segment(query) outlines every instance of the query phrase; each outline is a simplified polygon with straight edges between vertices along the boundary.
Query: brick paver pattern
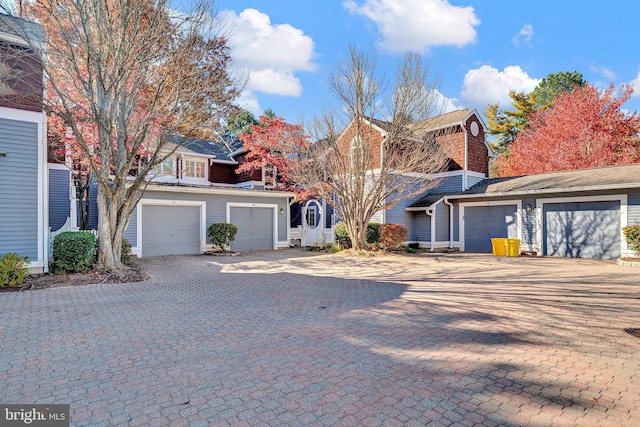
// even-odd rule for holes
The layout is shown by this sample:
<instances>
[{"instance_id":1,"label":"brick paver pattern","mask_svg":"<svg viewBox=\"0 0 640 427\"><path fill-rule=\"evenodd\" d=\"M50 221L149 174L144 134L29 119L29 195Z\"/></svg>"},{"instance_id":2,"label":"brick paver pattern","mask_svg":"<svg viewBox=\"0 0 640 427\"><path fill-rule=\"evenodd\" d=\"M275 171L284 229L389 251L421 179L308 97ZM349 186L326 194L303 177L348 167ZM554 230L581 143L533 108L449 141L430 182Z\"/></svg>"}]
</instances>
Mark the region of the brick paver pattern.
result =
<instances>
[{"instance_id":1,"label":"brick paver pattern","mask_svg":"<svg viewBox=\"0 0 640 427\"><path fill-rule=\"evenodd\" d=\"M632 426L640 421L640 339L624 332L625 328L640 328L639 269L601 261L527 257L509 258L469 254L359 257L288 250L232 257L188 256L142 259L141 264L152 278L144 283L94 285L0 294L0 403L70 403L72 425L113 425L204 426L209 425L494 426Z\"/></svg>"}]
</instances>

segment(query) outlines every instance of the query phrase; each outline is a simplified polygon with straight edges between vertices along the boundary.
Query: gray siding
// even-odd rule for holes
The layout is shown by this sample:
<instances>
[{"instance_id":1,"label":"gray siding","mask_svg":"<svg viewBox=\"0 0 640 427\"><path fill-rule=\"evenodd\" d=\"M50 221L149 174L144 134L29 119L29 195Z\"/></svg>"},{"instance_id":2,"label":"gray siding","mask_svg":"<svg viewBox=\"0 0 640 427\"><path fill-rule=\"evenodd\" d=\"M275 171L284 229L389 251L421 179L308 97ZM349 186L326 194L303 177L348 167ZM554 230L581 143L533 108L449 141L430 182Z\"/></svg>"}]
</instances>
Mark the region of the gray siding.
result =
<instances>
[{"instance_id":1,"label":"gray siding","mask_svg":"<svg viewBox=\"0 0 640 427\"><path fill-rule=\"evenodd\" d=\"M522 209L521 213L522 223L522 244L527 245L532 245L536 242L537 226L537 214L535 208L536 204L536 200L532 198L528 199L522 199ZM531 212L527 212L526 209L527 204L531 204L532 208Z\"/></svg>"},{"instance_id":2,"label":"gray siding","mask_svg":"<svg viewBox=\"0 0 640 427\"><path fill-rule=\"evenodd\" d=\"M412 212L413 220L413 226L409 230L408 241L430 241L431 237L431 217L423 211L421 212Z\"/></svg>"},{"instance_id":3,"label":"gray siding","mask_svg":"<svg viewBox=\"0 0 640 427\"><path fill-rule=\"evenodd\" d=\"M467 184L469 188L481 181L485 179L486 178L480 178L473 176L467 176Z\"/></svg>"},{"instance_id":4,"label":"gray siding","mask_svg":"<svg viewBox=\"0 0 640 427\"><path fill-rule=\"evenodd\" d=\"M459 241L460 239L460 219L459 214L460 208L458 204L454 204L454 211L453 220L454 224L453 231L454 229L453 235L454 233L453 240L455 241Z\"/></svg>"},{"instance_id":5,"label":"gray siding","mask_svg":"<svg viewBox=\"0 0 640 427\"><path fill-rule=\"evenodd\" d=\"M66 169L49 169L49 226L52 232L60 229L65 223L70 214L70 187L71 171Z\"/></svg>"},{"instance_id":6,"label":"gray siding","mask_svg":"<svg viewBox=\"0 0 640 427\"><path fill-rule=\"evenodd\" d=\"M22 256L27 256L33 260L38 259L37 243L38 239L38 153L37 149L38 125L35 123L4 119L0 119L0 152L6 153L6 157L0 157L0 253L15 252Z\"/></svg>"},{"instance_id":7,"label":"gray siding","mask_svg":"<svg viewBox=\"0 0 640 427\"><path fill-rule=\"evenodd\" d=\"M628 225L640 225L640 192L633 193L629 193L628 196L628 202L627 200L628 205L627 216L628 214L627 221Z\"/></svg>"},{"instance_id":8,"label":"gray siding","mask_svg":"<svg viewBox=\"0 0 640 427\"><path fill-rule=\"evenodd\" d=\"M436 204L435 217L435 223L436 231L435 229L436 238L436 242L449 241L449 207L443 203Z\"/></svg>"},{"instance_id":9,"label":"gray siding","mask_svg":"<svg viewBox=\"0 0 640 427\"><path fill-rule=\"evenodd\" d=\"M226 202L245 203L272 204L277 204L278 237L278 241L287 241L287 232L289 225L287 222L287 215L280 215L280 209L288 210L288 204L286 196L279 198L253 197L249 194L246 196L241 196L199 193L181 193L154 191L147 191L142 198L149 199L172 200L195 201L206 201L206 227L212 223L217 223L226 222ZM125 238L135 232L137 225L132 219L125 234Z\"/></svg>"},{"instance_id":10,"label":"gray siding","mask_svg":"<svg viewBox=\"0 0 640 427\"><path fill-rule=\"evenodd\" d=\"M133 247L137 246L137 209L139 209L139 206L137 206L132 213L129 219L129 222L123 236Z\"/></svg>"},{"instance_id":11,"label":"gray siding","mask_svg":"<svg viewBox=\"0 0 640 427\"><path fill-rule=\"evenodd\" d=\"M454 192L458 192L463 190L462 185L462 175L456 175L443 178L438 181L438 185L430 190L429 189L429 193L434 194L447 193Z\"/></svg>"}]
</instances>

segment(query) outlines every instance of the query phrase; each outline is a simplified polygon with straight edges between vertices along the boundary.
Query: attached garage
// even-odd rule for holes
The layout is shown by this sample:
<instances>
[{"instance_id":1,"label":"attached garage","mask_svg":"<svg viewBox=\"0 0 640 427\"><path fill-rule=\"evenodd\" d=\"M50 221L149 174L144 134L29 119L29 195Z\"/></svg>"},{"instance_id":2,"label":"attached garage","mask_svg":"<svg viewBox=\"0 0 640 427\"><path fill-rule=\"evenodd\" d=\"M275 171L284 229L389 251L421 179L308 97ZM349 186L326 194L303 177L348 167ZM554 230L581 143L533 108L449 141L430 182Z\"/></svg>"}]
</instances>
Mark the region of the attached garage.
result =
<instances>
[{"instance_id":1,"label":"attached garage","mask_svg":"<svg viewBox=\"0 0 640 427\"><path fill-rule=\"evenodd\" d=\"M475 252L488 253L492 252L491 238L518 238L517 211L518 207L517 203L510 204L488 205L486 203L481 206L468 205L462 204L461 214L463 215L464 231L464 250L468 252Z\"/></svg>"},{"instance_id":2,"label":"attached garage","mask_svg":"<svg viewBox=\"0 0 640 427\"><path fill-rule=\"evenodd\" d=\"M238 230L237 234L231 248L234 251L263 250L272 250L276 248L275 242L274 221L275 210L274 206L253 204L247 206L230 204L228 208L229 222L237 226Z\"/></svg>"},{"instance_id":3,"label":"attached garage","mask_svg":"<svg viewBox=\"0 0 640 427\"><path fill-rule=\"evenodd\" d=\"M139 206L142 210L141 234L142 240L142 257L169 255L196 254L201 253L201 237L203 232L201 228L202 220L202 209L200 205L149 204L145 203Z\"/></svg>"},{"instance_id":4,"label":"attached garage","mask_svg":"<svg viewBox=\"0 0 640 427\"><path fill-rule=\"evenodd\" d=\"M545 255L566 257L604 259L615 259L621 257L621 202L617 200L603 201L566 202L558 203L543 203L543 250Z\"/></svg>"}]
</instances>

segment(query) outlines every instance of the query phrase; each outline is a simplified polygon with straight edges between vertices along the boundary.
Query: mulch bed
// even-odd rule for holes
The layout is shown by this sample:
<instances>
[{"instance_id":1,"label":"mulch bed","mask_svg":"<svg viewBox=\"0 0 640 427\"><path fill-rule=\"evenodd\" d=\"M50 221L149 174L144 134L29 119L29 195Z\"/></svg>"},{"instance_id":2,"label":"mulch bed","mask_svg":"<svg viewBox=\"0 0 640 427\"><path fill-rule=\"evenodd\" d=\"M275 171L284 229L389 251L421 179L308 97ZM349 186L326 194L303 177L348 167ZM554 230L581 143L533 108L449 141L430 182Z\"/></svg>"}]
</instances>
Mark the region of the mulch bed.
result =
<instances>
[{"instance_id":1,"label":"mulch bed","mask_svg":"<svg viewBox=\"0 0 640 427\"><path fill-rule=\"evenodd\" d=\"M126 283L146 281L149 277L144 271L134 268L132 268L117 274L112 274L104 271L96 270L84 273L64 274L42 274L29 276L22 285L9 287L0 287L0 292L11 292L29 290L43 289L55 287L80 286L92 284L115 283Z\"/></svg>"}]
</instances>

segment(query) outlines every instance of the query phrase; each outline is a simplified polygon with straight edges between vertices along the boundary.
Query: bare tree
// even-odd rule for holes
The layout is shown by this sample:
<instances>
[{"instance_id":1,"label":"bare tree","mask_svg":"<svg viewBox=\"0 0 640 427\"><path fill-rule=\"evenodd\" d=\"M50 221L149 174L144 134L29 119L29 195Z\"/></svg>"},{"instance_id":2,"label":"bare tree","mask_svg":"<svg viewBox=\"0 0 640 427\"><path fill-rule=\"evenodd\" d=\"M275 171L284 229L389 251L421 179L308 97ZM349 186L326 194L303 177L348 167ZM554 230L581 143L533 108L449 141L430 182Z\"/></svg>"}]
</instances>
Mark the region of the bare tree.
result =
<instances>
[{"instance_id":1,"label":"bare tree","mask_svg":"<svg viewBox=\"0 0 640 427\"><path fill-rule=\"evenodd\" d=\"M45 51L33 43L33 50L42 54L48 92L45 108L48 113L60 117L71 130L78 149L86 158L91 172L98 184L99 267L112 271L125 268L120 260L122 238L129 217L146 187L148 174L171 153L164 148L177 145L166 145L168 136L178 134L187 138L219 127L233 100L237 97L241 84L229 71L231 61L225 36L220 33L212 2L205 0L199 1L188 10L183 9L189 5L183 2L179 13L168 0L29 0L17 2L13 13L43 25L46 35ZM30 40L29 32L25 30L22 38Z\"/></svg>"},{"instance_id":2,"label":"bare tree","mask_svg":"<svg viewBox=\"0 0 640 427\"><path fill-rule=\"evenodd\" d=\"M434 132L434 119L441 111L437 82L428 81L428 68L424 67L419 54L407 53L399 66L393 84L388 85L386 79L376 74L377 57L350 48L348 60L338 66L337 71L330 76L331 89L339 102L338 108L315 119L311 127L312 136L318 140L314 147L306 152L306 165L296 171L295 179L299 184L319 187L319 191L334 208L337 215L344 223L355 249L366 248L365 234L368 223L378 211L391 208L401 200L422 194L439 183L429 175L444 170L448 164L448 158L438 142L445 131ZM376 115L387 120L377 120Z\"/></svg>"}]
</instances>

